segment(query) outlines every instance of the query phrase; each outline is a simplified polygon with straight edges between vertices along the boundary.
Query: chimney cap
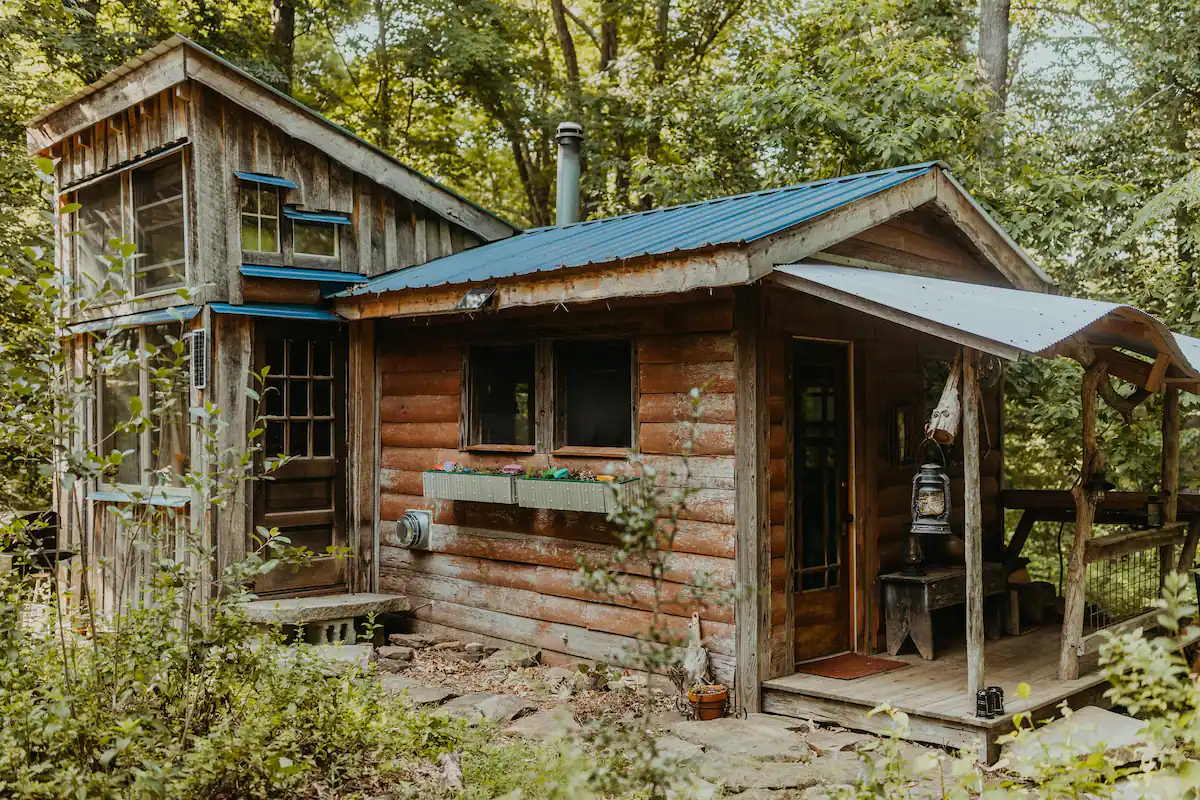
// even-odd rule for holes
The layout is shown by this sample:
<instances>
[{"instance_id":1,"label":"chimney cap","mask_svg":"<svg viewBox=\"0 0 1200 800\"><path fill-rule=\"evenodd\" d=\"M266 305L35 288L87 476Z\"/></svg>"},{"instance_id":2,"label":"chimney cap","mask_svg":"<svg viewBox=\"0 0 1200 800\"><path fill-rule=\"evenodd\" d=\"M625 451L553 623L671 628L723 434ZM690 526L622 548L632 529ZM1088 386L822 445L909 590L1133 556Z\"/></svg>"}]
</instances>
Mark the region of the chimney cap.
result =
<instances>
[{"instance_id":1,"label":"chimney cap","mask_svg":"<svg viewBox=\"0 0 1200 800\"><path fill-rule=\"evenodd\" d=\"M571 139L580 142L584 139L583 127L578 123L566 121L559 124L556 135L556 141L560 144L567 144Z\"/></svg>"}]
</instances>

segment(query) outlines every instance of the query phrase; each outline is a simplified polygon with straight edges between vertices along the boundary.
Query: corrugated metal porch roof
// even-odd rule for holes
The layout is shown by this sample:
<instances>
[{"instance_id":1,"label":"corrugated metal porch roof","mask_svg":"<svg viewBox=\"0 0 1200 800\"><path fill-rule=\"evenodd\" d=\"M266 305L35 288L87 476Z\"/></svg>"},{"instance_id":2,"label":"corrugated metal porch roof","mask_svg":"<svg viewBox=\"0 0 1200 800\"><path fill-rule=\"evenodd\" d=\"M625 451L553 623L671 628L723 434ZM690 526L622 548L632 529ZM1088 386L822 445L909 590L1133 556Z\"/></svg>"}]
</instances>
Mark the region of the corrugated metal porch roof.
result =
<instances>
[{"instance_id":1,"label":"corrugated metal porch roof","mask_svg":"<svg viewBox=\"0 0 1200 800\"><path fill-rule=\"evenodd\" d=\"M561 226L539 228L383 276L343 292L340 297L490 280L574 267L608 263L643 256L692 251L712 246L750 243L932 171L938 162L929 162L813 182Z\"/></svg>"},{"instance_id":2,"label":"corrugated metal porch roof","mask_svg":"<svg viewBox=\"0 0 1200 800\"><path fill-rule=\"evenodd\" d=\"M1045 355L1051 348L1110 315L1140 322L1160 333L1174 364L1191 377L1200 378L1200 340L1175 334L1154 317L1130 305L973 284L914 275L821 264L794 264L775 268L774 279L788 287L1004 358L1015 359L1023 355ZM1143 339L1111 342L1134 352L1153 355L1156 351Z\"/></svg>"}]
</instances>

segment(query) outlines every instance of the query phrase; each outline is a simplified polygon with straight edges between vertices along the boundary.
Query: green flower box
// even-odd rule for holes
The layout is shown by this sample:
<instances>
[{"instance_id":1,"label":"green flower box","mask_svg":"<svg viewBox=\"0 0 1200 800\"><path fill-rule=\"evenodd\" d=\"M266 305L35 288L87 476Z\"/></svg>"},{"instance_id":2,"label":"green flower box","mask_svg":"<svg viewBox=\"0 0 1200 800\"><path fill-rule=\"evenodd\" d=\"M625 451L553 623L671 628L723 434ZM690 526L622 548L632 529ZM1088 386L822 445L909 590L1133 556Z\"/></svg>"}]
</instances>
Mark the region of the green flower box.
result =
<instances>
[{"instance_id":1,"label":"green flower box","mask_svg":"<svg viewBox=\"0 0 1200 800\"><path fill-rule=\"evenodd\" d=\"M430 470L423 473L423 493L425 497L443 500L448 500L505 504L516 504L515 477L508 475L504 475Z\"/></svg>"},{"instance_id":2,"label":"green flower box","mask_svg":"<svg viewBox=\"0 0 1200 800\"><path fill-rule=\"evenodd\" d=\"M556 510L602 513L610 513L616 510L627 493L636 487L639 478L632 478L611 482L584 480L541 478L520 478L515 481L517 488L517 504L522 507Z\"/></svg>"}]
</instances>

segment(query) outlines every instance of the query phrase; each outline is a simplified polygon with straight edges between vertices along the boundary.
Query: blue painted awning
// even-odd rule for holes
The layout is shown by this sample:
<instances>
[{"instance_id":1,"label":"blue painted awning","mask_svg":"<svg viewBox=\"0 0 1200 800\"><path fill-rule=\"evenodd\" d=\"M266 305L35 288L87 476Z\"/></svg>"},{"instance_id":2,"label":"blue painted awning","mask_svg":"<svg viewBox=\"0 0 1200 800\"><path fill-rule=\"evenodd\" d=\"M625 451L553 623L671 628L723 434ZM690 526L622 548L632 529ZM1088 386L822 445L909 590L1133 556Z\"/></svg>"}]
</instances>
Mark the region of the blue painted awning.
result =
<instances>
[{"instance_id":1,"label":"blue painted awning","mask_svg":"<svg viewBox=\"0 0 1200 800\"><path fill-rule=\"evenodd\" d=\"M77 323L68 326L66 331L71 334L78 334L105 331L115 328L125 328L170 322L174 321L179 322L190 320L200 312L200 307L189 306L173 306L168 308L109 318L100 319Z\"/></svg>"},{"instance_id":2,"label":"blue painted awning","mask_svg":"<svg viewBox=\"0 0 1200 800\"><path fill-rule=\"evenodd\" d=\"M323 284L345 286L365 282L369 279L365 276L355 273L349 273L331 270L276 266L243 264L240 268L241 274L248 277L253 277L288 280L314 281Z\"/></svg>"},{"instance_id":3,"label":"blue painted awning","mask_svg":"<svg viewBox=\"0 0 1200 800\"><path fill-rule=\"evenodd\" d=\"M115 503L131 503L154 506L174 508L184 508L190 503L190 496L172 493L168 494L158 487L146 487L132 490L110 490L90 492L87 496L87 500L100 502Z\"/></svg>"},{"instance_id":4,"label":"blue painted awning","mask_svg":"<svg viewBox=\"0 0 1200 800\"><path fill-rule=\"evenodd\" d=\"M238 179L246 182L263 184L282 188L293 189L298 189L297 184L290 180L280 177L271 175L256 173L235 171L234 174Z\"/></svg>"},{"instance_id":5,"label":"blue painted awning","mask_svg":"<svg viewBox=\"0 0 1200 800\"><path fill-rule=\"evenodd\" d=\"M613 217L559 226L539 228L390 273L344 291L339 297L507 278L568 268L611 263L626 259L753 242L908 181L924 176L937 168L937 161L917 164Z\"/></svg>"},{"instance_id":6,"label":"blue painted awning","mask_svg":"<svg viewBox=\"0 0 1200 800\"><path fill-rule=\"evenodd\" d=\"M347 215L330 212L316 212L304 211L286 206L283 211L285 217L295 220L307 222L334 224L343 224L348 225L352 223L350 219Z\"/></svg>"},{"instance_id":7,"label":"blue painted awning","mask_svg":"<svg viewBox=\"0 0 1200 800\"><path fill-rule=\"evenodd\" d=\"M223 314L259 317L316 321L338 322L343 321L342 317L327 309L318 307L296 304L250 304L236 305L223 303L211 303L210 307L214 313Z\"/></svg>"}]
</instances>

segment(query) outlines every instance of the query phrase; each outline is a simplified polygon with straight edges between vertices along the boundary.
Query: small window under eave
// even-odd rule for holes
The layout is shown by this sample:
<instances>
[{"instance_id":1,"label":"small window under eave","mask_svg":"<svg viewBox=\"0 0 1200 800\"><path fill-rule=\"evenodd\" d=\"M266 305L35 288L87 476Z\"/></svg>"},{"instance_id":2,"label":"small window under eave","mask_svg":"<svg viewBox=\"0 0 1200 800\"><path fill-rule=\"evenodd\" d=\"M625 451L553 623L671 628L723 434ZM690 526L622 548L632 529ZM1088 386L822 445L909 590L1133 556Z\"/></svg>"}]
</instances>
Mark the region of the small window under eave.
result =
<instances>
[{"instance_id":1,"label":"small window under eave","mask_svg":"<svg viewBox=\"0 0 1200 800\"><path fill-rule=\"evenodd\" d=\"M298 189L298 185L292 181L282 177L258 173L234 171L234 176L244 182L261 184L288 189Z\"/></svg>"}]
</instances>

